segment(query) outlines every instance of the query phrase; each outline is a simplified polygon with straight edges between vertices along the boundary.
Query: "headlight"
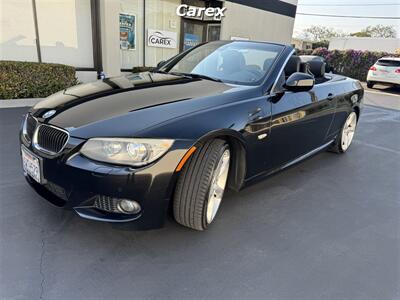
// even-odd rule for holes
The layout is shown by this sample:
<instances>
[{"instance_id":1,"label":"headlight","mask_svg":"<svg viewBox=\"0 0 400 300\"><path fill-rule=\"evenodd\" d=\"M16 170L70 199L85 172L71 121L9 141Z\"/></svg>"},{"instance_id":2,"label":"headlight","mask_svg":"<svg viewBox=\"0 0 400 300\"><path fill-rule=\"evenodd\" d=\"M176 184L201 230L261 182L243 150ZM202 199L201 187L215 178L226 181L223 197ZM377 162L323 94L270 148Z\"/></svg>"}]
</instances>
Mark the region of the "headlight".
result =
<instances>
[{"instance_id":1,"label":"headlight","mask_svg":"<svg viewBox=\"0 0 400 300\"><path fill-rule=\"evenodd\" d=\"M113 164L128 165L136 167L148 164L154 161L163 155L173 145L173 140L162 139L122 138L91 138L82 146L81 153L85 156L94 160L105 162Z\"/></svg>"}]
</instances>

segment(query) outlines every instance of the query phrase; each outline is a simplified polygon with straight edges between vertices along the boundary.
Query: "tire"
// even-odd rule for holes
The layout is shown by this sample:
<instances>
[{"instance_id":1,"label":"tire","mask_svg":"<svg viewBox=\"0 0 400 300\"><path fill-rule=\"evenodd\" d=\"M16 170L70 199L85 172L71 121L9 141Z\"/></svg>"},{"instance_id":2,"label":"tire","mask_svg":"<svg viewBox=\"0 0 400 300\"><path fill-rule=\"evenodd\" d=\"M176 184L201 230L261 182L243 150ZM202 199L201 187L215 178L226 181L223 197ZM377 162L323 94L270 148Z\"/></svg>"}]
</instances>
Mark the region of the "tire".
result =
<instances>
[{"instance_id":1,"label":"tire","mask_svg":"<svg viewBox=\"0 0 400 300\"><path fill-rule=\"evenodd\" d=\"M374 83L369 81L367 81L367 87L372 89L374 85Z\"/></svg>"},{"instance_id":2,"label":"tire","mask_svg":"<svg viewBox=\"0 0 400 300\"><path fill-rule=\"evenodd\" d=\"M194 153L185 165L178 179L173 201L173 212L175 220L181 225L200 231L205 230L213 220L221 202L225 188L229 170L230 160L230 152L229 145L223 140L219 139L215 139L206 142L203 146ZM221 171L223 167L225 178L218 176L217 171ZM218 196L216 190L214 195L213 192L216 185L223 187L218 189ZM220 199L217 206L211 206L216 203L217 195ZM215 181L215 177L219 178L219 185ZM225 166L221 166L222 162Z\"/></svg>"},{"instance_id":3,"label":"tire","mask_svg":"<svg viewBox=\"0 0 400 300\"><path fill-rule=\"evenodd\" d=\"M350 146L352 142L357 126L358 120L357 115L354 110L347 116L345 123L344 121L344 123L340 132L332 145L329 149L329 151L341 154L346 152Z\"/></svg>"}]
</instances>

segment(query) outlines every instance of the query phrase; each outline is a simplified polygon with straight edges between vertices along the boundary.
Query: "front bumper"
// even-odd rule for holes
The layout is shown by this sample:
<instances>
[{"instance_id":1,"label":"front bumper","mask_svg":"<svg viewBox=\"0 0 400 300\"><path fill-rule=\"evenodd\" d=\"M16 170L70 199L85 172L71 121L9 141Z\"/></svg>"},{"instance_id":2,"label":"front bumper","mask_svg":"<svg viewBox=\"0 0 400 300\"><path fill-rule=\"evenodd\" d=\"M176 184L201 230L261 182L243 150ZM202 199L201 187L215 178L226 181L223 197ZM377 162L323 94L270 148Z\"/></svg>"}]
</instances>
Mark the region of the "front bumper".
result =
<instances>
[{"instance_id":1,"label":"front bumper","mask_svg":"<svg viewBox=\"0 0 400 300\"><path fill-rule=\"evenodd\" d=\"M124 223L134 221L133 227L142 229L157 228L162 226L166 218L171 198L177 177L175 170L181 159L191 145L192 141L176 141L172 147L164 156L154 163L148 166L134 169L130 167L105 164L91 160L81 155L79 151L85 140L71 137L62 153L54 157L42 153L27 143L21 135L21 144L41 159L42 179L41 185L25 173L26 180L36 192L56 206L75 210L81 217L100 221ZM140 204L141 210L136 214L125 214L100 210L95 205L95 199L100 196L104 196L122 199L134 200Z\"/></svg>"}]
</instances>

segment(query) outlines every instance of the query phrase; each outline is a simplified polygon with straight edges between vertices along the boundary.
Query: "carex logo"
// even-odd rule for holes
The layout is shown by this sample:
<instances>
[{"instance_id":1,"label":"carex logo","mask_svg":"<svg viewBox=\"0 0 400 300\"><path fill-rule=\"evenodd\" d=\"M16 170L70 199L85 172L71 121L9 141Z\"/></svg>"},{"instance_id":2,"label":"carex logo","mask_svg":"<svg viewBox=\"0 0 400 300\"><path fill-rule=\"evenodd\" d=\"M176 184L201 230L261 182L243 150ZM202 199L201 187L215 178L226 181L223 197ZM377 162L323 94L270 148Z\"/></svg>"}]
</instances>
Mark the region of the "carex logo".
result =
<instances>
[{"instance_id":1,"label":"carex logo","mask_svg":"<svg viewBox=\"0 0 400 300\"><path fill-rule=\"evenodd\" d=\"M56 110L50 110L48 111L42 115L42 118L47 119L45 118L50 118L52 116L56 113Z\"/></svg>"},{"instance_id":2,"label":"carex logo","mask_svg":"<svg viewBox=\"0 0 400 300\"><path fill-rule=\"evenodd\" d=\"M209 8L191 6L184 4L177 6L176 13L177 15L182 17L195 18L203 18L203 14L208 17L212 17L216 20L221 20L221 18L225 16L224 13L226 9L226 7L221 8L219 7L207 7Z\"/></svg>"},{"instance_id":3,"label":"carex logo","mask_svg":"<svg viewBox=\"0 0 400 300\"><path fill-rule=\"evenodd\" d=\"M148 36L149 44L171 46L174 41L172 38L166 36L161 32L159 30Z\"/></svg>"}]
</instances>

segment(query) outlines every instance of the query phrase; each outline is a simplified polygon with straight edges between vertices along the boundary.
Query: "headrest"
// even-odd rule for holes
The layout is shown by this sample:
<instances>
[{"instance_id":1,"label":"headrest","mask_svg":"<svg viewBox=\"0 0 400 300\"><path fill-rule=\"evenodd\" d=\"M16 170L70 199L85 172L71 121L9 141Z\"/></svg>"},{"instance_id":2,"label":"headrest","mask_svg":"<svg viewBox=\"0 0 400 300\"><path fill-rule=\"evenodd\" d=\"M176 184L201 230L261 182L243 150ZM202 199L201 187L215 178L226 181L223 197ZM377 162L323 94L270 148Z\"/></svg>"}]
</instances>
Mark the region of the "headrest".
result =
<instances>
[{"instance_id":1,"label":"headrest","mask_svg":"<svg viewBox=\"0 0 400 300\"><path fill-rule=\"evenodd\" d=\"M310 66L308 62L301 62L300 67L300 72L309 74L310 72Z\"/></svg>"},{"instance_id":2,"label":"headrest","mask_svg":"<svg viewBox=\"0 0 400 300\"><path fill-rule=\"evenodd\" d=\"M287 77L291 75L296 72L298 72L300 71L300 67L301 61L299 57L294 55L290 57L284 69L285 75Z\"/></svg>"},{"instance_id":3,"label":"headrest","mask_svg":"<svg viewBox=\"0 0 400 300\"><path fill-rule=\"evenodd\" d=\"M263 66L263 70L265 71L269 70L269 69L271 66L274 60L274 58L269 58L265 59Z\"/></svg>"},{"instance_id":4,"label":"headrest","mask_svg":"<svg viewBox=\"0 0 400 300\"><path fill-rule=\"evenodd\" d=\"M309 64L311 73L317 78L320 77L324 77L325 73L326 65L326 63L321 61L309 61L308 64Z\"/></svg>"},{"instance_id":5,"label":"headrest","mask_svg":"<svg viewBox=\"0 0 400 300\"><path fill-rule=\"evenodd\" d=\"M236 50L229 50L225 52L223 52L222 56L223 60L222 64L222 68L225 73L232 73L240 71L244 68L245 64L245 59L243 55L243 54Z\"/></svg>"}]
</instances>

